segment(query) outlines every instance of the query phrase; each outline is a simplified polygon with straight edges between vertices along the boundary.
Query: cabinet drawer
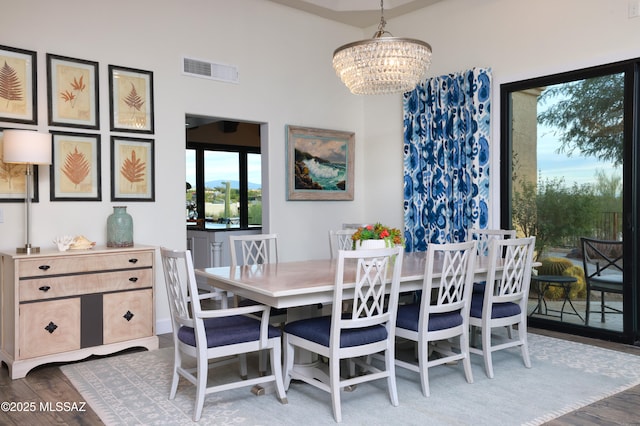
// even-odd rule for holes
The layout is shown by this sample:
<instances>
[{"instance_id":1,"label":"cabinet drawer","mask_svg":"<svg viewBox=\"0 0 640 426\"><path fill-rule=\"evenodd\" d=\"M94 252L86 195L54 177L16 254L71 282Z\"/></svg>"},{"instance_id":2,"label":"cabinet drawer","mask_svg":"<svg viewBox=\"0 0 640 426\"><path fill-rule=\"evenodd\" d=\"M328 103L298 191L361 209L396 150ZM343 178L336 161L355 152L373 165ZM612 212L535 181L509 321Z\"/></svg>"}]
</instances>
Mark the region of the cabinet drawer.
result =
<instances>
[{"instance_id":1,"label":"cabinet drawer","mask_svg":"<svg viewBox=\"0 0 640 426\"><path fill-rule=\"evenodd\" d=\"M121 271L86 274L24 280L20 282L19 302L47 299L113 291L152 287L153 283L153 272L151 268L142 269L126 270Z\"/></svg>"},{"instance_id":2,"label":"cabinet drawer","mask_svg":"<svg viewBox=\"0 0 640 426\"><path fill-rule=\"evenodd\" d=\"M153 298L152 289L133 291L105 294L103 297L103 334L104 344L113 343L138 338L152 336L153 330Z\"/></svg>"},{"instance_id":3,"label":"cabinet drawer","mask_svg":"<svg viewBox=\"0 0 640 426\"><path fill-rule=\"evenodd\" d=\"M79 297L68 299L20 305L20 318L19 322L20 332L20 343L19 358L24 359L80 349L81 306Z\"/></svg>"},{"instance_id":4,"label":"cabinet drawer","mask_svg":"<svg viewBox=\"0 0 640 426\"><path fill-rule=\"evenodd\" d=\"M42 257L31 259L20 260L18 273L21 278L28 277L37 277L50 275L67 274L97 271L124 269L140 267L151 267L153 264L154 253L151 251L132 251L130 252L98 255L86 255L55 257Z\"/></svg>"}]
</instances>

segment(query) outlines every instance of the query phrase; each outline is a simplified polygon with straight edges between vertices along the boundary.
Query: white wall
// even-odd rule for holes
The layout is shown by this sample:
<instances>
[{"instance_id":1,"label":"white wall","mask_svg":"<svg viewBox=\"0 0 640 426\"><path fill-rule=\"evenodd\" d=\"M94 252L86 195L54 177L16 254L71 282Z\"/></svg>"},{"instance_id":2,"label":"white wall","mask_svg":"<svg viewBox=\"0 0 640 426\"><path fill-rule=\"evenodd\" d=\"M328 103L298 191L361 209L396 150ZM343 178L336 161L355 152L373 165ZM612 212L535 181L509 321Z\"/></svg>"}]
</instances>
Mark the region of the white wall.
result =
<instances>
[{"instance_id":1,"label":"white wall","mask_svg":"<svg viewBox=\"0 0 640 426\"><path fill-rule=\"evenodd\" d=\"M120 0L89 2L82 0L22 0L18 2L0 0L0 44L37 52L38 126L29 126L0 122L0 128L83 131L49 127L47 121L46 53L99 62L100 115L102 146L102 202L50 202L48 167L40 167L40 202L33 205L32 244L53 248L52 238L60 234L82 235L102 245L106 239L106 220L114 205L126 204L134 220L134 240L138 243L179 248L186 247L186 230L184 225L185 133L185 113L245 120L266 123L268 145L264 151L268 156L268 204L271 214L266 228L281 235L280 259L289 260L329 256L327 229L339 227L343 221L359 221L365 196L364 166L356 159L356 200L352 202L287 202L285 173L286 155L285 124L356 132L357 158L362 158L364 125L361 99L352 96L335 75L331 65L332 51L339 45L362 36L363 31L262 0L174 0ZM156 199L155 203L135 202L110 202L108 64L153 71L155 103ZM240 84L230 84L180 75L182 55L238 66ZM0 249L12 251L24 243L24 206L20 203L3 204L4 222L0 224ZM161 270L157 276L157 320L162 321L169 317Z\"/></svg>"},{"instance_id":2,"label":"white wall","mask_svg":"<svg viewBox=\"0 0 640 426\"><path fill-rule=\"evenodd\" d=\"M156 202L152 203L126 202L134 220L134 238L137 243L185 248L186 233L184 225L184 114L188 113L266 123L268 144L263 152L268 156L267 203L270 215L265 227L281 236L280 259L291 260L328 256L327 230L345 223L378 220L396 226L402 226L402 111L400 95L365 97L351 95L335 75L330 63L333 49L345 43L371 36L376 28L360 30L262 0L118 0L89 2L81 0L0 0L0 44L38 52L38 126L27 126L0 122L1 127L72 130L48 127L46 104L46 52L100 62L100 113L102 144L102 202L49 202L48 168L40 168L40 202L33 206L33 244L52 248L51 239L60 234L82 234L102 245L106 238L105 221L115 203L110 201L108 78L108 64L153 71L155 91ZM396 36L415 37L432 43L434 54L430 77L475 66L490 66L494 70L492 180L494 190L493 211L498 211L498 135L499 91L500 83L640 56L640 18L627 19L627 0L448 0L407 16L390 20L386 28ZM286 124L356 132L355 197L354 202L286 202ZM180 75L182 55L239 66L240 84L234 85ZM0 226L0 249L12 250L23 243L23 205L19 203L2 204L5 221ZM162 274L157 275L158 321L169 318Z\"/></svg>"},{"instance_id":3,"label":"white wall","mask_svg":"<svg viewBox=\"0 0 640 426\"><path fill-rule=\"evenodd\" d=\"M491 177L492 193L491 224L499 227L499 140L500 84L633 58L640 58L640 17L628 19L628 0L447 0L409 15L389 20L386 27L395 37L413 37L429 42L433 49L432 66L428 75L432 77L475 67L489 67L493 68ZM395 160L403 140L401 95L367 99L365 106L366 144L365 156L367 189L366 212L375 212L375 217L390 223L402 223L402 163L395 167ZM384 177L379 173L380 169L389 171ZM377 182L372 189L369 182Z\"/></svg>"}]
</instances>

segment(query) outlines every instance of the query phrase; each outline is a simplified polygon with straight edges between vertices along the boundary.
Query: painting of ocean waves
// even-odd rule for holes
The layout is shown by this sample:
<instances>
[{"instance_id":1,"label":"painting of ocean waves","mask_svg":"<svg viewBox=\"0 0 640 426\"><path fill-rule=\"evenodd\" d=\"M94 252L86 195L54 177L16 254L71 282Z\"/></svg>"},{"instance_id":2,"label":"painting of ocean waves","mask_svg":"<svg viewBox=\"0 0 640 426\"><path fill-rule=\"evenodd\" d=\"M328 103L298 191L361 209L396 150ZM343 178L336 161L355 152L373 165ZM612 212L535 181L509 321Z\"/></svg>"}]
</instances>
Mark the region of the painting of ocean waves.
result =
<instances>
[{"instance_id":1,"label":"painting of ocean waves","mask_svg":"<svg viewBox=\"0 0 640 426\"><path fill-rule=\"evenodd\" d=\"M303 162L308 169L309 175L312 180L320 185L323 190L344 190L344 183L346 175L346 165L343 163L330 163L320 162L313 158Z\"/></svg>"}]
</instances>

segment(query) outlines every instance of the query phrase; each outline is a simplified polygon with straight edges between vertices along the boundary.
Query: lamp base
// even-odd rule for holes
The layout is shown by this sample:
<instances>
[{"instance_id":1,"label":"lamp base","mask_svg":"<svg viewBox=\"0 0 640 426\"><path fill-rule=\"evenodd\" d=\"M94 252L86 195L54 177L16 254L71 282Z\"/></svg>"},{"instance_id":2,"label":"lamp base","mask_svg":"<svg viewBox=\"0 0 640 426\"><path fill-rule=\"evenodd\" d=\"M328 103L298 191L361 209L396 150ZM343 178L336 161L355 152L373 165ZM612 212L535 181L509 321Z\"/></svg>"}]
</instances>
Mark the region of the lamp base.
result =
<instances>
[{"instance_id":1,"label":"lamp base","mask_svg":"<svg viewBox=\"0 0 640 426\"><path fill-rule=\"evenodd\" d=\"M26 254L39 253L40 251L40 247L34 247L29 244L25 244L25 246L23 247L19 247L16 249L16 253L22 254Z\"/></svg>"}]
</instances>

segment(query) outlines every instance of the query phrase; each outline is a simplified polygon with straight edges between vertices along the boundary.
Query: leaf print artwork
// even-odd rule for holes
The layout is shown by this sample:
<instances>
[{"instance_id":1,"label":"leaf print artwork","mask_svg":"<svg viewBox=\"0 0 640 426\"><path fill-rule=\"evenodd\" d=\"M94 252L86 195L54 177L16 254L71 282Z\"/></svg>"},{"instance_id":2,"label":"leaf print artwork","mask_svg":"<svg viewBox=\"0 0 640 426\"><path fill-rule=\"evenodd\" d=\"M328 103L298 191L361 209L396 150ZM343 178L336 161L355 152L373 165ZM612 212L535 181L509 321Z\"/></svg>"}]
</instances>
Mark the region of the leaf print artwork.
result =
<instances>
[{"instance_id":1,"label":"leaf print artwork","mask_svg":"<svg viewBox=\"0 0 640 426\"><path fill-rule=\"evenodd\" d=\"M86 193L91 191L94 184L92 173L93 172L91 160L94 148L92 143L84 142L69 139L59 141L60 157L59 169L60 175L60 192L64 194L71 194Z\"/></svg>"},{"instance_id":2,"label":"leaf print artwork","mask_svg":"<svg viewBox=\"0 0 640 426\"><path fill-rule=\"evenodd\" d=\"M0 98L5 99L8 107L10 101L23 101L22 83L15 69L8 65L7 61L5 59L4 64L0 70Z\"/></svg>"},{"instance_id":3,"label":"leaf print artwork","mask_svg":"<svg viewBox=\"0 0 640 426\"><path fill-rule=\"evenodd\" d=\"M146 184L146 163L143 159L147 156L140 155L140 150L145 150L145 148L135 148L127 147L125 152L127 155L123 156L124 159L120 168L121 180L121 191L124 193L138 193L144 191ZM139 154L135 154L137 150Z\"/></svg>"},{"instance_id":4,"label":"leaf print artwork","mask_svg":"<svg viewBox=\"0 0 640 426\"><path fill-rule=\"evenodd\" d=\"M120 96L118 104L119 106L117 118L117 122L124 127L134 129L145 129L148 125L148 121L146 84L146 80L142 78L130 76L121 76L118 80L118 84Z\"/></svg>"},{"instance_id":5,"label":"leaf print artwork","mask_svg":"<svg viewBox=\"0 0 640 426\"><path fill-rule=\"evenodd\" d=\"M74 92L78 93L83 92L86 86L83 82L83 76L80 76L79 80L74 77L73 82L70 82L70 85L73 91L66 90L60 93L61 98L66 102L70 102L71 108L74 108L78 96Z\"/></svg>"},{"instance_id":6,"label":"leaf print artwork","mask_svg":"<svg viewBox=\"0 0 640 426\"><path fill-rule=\"evenodd\" d=\"M32 114L32 108L29 103L30 99L30 90L29 67L30 61L12 56L6 56L0 53L0 114L16 119L27 118Z\"/></svg>"},{"instance_id":7,"label":"leaf print artwork","mask_svg":"<svg viewBox=\"0 0 640 426\"><path fill-rule=\"evenodd\" d=\"M74 146L74 152L67 154L62 170L63 174L77 187L90 173L91 169L90 163L83 153L78 152L78 148Z\"/></svg>"},{"instance_id":8,"label":"leaf print artwork","mask_svg":"<svg viewBox=\"0 0 640 426\"><path fill-rule=\"evenodd\" d=\"M58 95L60 100L57 104L57 114L59 118L70 120L81 120L83 121L91 119L91 103L90 94L87 88L87 84L90 80L90 71L84 68L60 64L55 65L57 84L59 91Z\"/></svg>"}]
</instances>

